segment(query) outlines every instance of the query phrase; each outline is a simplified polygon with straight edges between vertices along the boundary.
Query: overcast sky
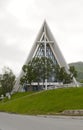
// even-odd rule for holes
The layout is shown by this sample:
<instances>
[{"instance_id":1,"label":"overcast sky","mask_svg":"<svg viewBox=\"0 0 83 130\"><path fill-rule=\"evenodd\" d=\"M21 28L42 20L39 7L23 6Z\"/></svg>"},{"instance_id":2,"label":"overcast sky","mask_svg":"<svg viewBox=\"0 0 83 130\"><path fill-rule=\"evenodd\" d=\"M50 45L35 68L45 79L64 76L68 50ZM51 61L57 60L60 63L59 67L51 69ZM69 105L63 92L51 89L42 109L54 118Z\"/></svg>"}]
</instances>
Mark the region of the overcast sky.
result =
<instances>
[{"instance_id":1,"label":"overcast sky","mask_svg":"<svg viewBox=\"0 0 83 130\"><path fill-rule=\"evenodd\" d=\"M83 61L83 0L0 0L0 73L4 66L7 66L11 68L15 74L19 74L20 71L28 55L37 35L39 31L44 20L45 18L47 22L62 52L67 62L68 63L72 62Z\"/></svg>"}]
</instances>

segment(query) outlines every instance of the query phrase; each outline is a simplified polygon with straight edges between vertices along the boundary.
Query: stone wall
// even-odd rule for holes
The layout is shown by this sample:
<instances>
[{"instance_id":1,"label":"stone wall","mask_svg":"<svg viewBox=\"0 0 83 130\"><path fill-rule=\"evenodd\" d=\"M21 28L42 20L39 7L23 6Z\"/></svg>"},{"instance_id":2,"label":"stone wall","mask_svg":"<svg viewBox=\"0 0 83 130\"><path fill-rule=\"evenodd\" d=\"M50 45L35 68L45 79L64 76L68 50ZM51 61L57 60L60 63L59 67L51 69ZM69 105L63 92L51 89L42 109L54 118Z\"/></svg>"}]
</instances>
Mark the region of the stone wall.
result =
<instances>
[{"instance_id":1,"label":"stone wall","mask_svg":"<svg viewBox=\"0 0 83 130\"><path fill-rule=\"evenodd\" d=\"M64 111L60 114L65 115L72 115L81 116L79 115L83 116L83 110L66 110Z\"/></svg>"}]
</instances>

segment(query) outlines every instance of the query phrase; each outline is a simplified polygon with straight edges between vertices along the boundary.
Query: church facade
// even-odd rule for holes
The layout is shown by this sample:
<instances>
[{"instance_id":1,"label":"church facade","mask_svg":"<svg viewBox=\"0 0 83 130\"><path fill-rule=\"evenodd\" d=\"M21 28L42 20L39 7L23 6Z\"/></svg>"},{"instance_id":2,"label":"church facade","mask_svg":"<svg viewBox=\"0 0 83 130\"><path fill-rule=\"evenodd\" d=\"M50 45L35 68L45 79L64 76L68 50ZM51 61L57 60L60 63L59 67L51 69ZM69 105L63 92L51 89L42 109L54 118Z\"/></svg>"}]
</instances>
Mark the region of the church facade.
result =
<instances>
[{"instance_id":1,"label":"church facade","mask_svg":"<svg viewBox=\"0 0 83 130\"><path fill-rule=\"evenodd\" d=\"M46 22L45 20L41 28L35 41L33 45L29 55L25 63L25 64L29 64L28 63L32 58L37 57L47 57L51 59L52 59L52 60L54 63L59 65L60 67L64 67L67 72L69 71L69 67L65 60L63 55L52 33L51 32L51 31L47 23ZM22 89L20 88L24 87L20 85L20 79L23 75L23 71L22 70L18 78L17 79L16 83L14 87L14 90L12 91L18 91ZM55 86L57 83L54 81L52 77L51 76L50 81L45 80L44 86L45 84L45 89L49 88L47 87L51 85L51 86ZM75 79L76 78L73 78L73 82L76 86L77 84L77 83ZM37 83L33 83L33 85L35 84ZM40 83L41 85L43 84L41 83Z\"/></svg>"}]
</instances>

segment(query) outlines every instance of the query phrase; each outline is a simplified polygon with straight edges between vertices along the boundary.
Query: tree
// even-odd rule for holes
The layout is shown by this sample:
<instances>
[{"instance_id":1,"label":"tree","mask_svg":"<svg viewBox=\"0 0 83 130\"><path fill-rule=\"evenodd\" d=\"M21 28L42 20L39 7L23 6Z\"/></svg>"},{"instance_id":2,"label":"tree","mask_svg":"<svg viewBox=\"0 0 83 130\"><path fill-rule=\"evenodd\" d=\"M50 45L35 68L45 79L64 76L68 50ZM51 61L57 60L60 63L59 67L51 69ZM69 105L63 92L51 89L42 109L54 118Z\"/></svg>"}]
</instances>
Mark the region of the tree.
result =
<instances>
[{"instance_id":1,"label":"tree","mask_svg":"<svg viewBox=\"0 0 83 130\"><path fill-rule=\"evenodd\" d=\"M2 89L2 93L5 95L8 91L10 93L12 91L15 81L15 76L10 68L6 67L3 69L3 75L2 73L0 80Z\"/></svg>"},{"instance_id":2,"label":"tree","mask_svg":"<svg viewBox=\"0 0 83 130\"><path fill-rule=\"evenodd\" d=\"M40 57L42 58L36 57L35 57L26 65L24 65L22 69L23 69L24 74L22 78L20 79L21 83L21 84L25 83L25 82L30 84L30 86L32 82L38 82L38 87L39 85L39 81L40 83L43 79L43 83L45 79L49 79L47 78L51 75L52 71L53 64L52 60L46 57Z\"/></svg>"},{"instance_id":3,"label":"tree","mask_svg":"<svg viewBox=\"0 0 83 130\"><path fill-rule=\"evenodd\" d=\"M76 79L77 75L77 71L76 71L74 66L70 66L69 70L73 79L74 76Z\"/></svg>"},{"instance_id":4,"label":"tree","mask_svg":"<svg viewBox=\"0 0 83 130\"><path fill-rule=\"evenodd\" d=\"M55 77L58 82L61 82L65 84L72 82L72 81L74 74L72 77L72 73L69 72L68 74L64 67L61 67L60 69L59 65L55 65L55 75L56 73Z\"/></svg>"},{"instance_id":5,"label":"tree","mask_svg":"<svg viewBox=\"0 0 83 130\"><path fill-rule=\"evenodd\" d=\"M55 73L55 80L58 82L63 82L64 84L72 82L73 76L76 76L76 72L74 68L72 66L69 71L70 71L68 74L64 67L60 67L57 63L56 66L51 59L46 57L40 57L42 58L36 57L35 57L26 65L24 65L22 69L23 69L24 74L22 78L21 77L20 82L23 86L25 83L25 85L29 84L31 87L31 83L33 82L37 82L39 87L39 83L42 82L43 82L44 85L45 79L49 79L49 77L53 76Z\"/></svg>"},{"instance_id":6,"label":"tree","mask_svg":"<svg viewBox=\"0 0 83 130\"><path fill-rule=\"evenodd\" d=\"M20 80L20 84L22 84L22 86L25 82L27 85L27 83L31 85L31 84L34 80L35 79L35 75L32 63L32 61L31 61L27 64L29 65L24 65L22 68L22 69L24 73L24 74Z\"/></svg>"},{"instance_id":7,"label":"tree","mask_svg":"<svg viewBox=\"0 0 83 130\"><path fill-rule=\"evenodd\" d=\"M36 81L38 81L38 82L43 80L44 83L46 78L47 80L52 73L53 69L53 65L54 65L52 60L50 58L46 57L42 57L40 58L35 58L35 60L33 59L35 63L34 62L35 66L34 67L36 75Z\"/></svg>"}]
</instances>

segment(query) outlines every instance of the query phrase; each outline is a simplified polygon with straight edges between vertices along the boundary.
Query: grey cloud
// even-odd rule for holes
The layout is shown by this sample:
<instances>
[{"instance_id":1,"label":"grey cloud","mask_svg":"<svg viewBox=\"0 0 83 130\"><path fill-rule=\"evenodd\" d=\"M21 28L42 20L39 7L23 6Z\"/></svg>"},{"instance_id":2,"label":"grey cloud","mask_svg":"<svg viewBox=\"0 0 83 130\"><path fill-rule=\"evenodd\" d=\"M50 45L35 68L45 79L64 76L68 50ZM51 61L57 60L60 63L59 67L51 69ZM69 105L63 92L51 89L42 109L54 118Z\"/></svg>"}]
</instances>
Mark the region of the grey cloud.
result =
<instances>
[{"instance_id":1,"label":"grey cloud","mask_svg":"<svg viewBox=\"0 0 83 130\"><path fill-rule=\"evenodd\" d=\"M79 16L80 2L82 0L77 1L79 0L45 0L39 1L41 0L36 0L35 3L40 12L40 14L42 14L44 16L49 17L49 19L56 20L56 22L60 22L58 21L63 22L66 20L70 20L72 17L73 21L75 17Z\"/></svg>"},{"instance_id":2,"label":"grey cloud","mask_svg":"<svg viewBox=\"0 0 83 130\"><path fill-rule=\"evenodd\" d=\"M19 26L19 21L15 18L17 17L13 16L7 12L6 13L4 18L0 20L0 30L1 36L3 34L4 36L4 33L8 35L9 34L13 35L15 37L19 36L20 38L20 34L22 37L26 37L28 33L29 37L33 31L32 29L28 28L23 28Z\"/></svg>"},{"instance_id":3,"label":"grey cloud","mask_svg":"<svg viewBox=\"0 0 83 130\"><path fill-rule=\"evenodd\" d=\"M8 4L11 0L0 0L0 10L4 9Z\"/></svg>"},{"instance_id":4,"label":"grey cloud","mask_svg":"<svg viewBox=\"0 0 83 130\"><path fill-rule=\"evenodd\" d=\"M17 46L18 46L18 44L16 45L12 45L10 46L9 44L9 46L5 44L5 42L2 38L2 41L0 37L0 72L4 66L8 66L9 67L13 70L15 74L19 74L17 73L20 72L21 68L25 61L27 57L27 55L25 51L21 51Z\"/></svg>"},{"instance_id":5,"label":"grey cloud","mask_svg":"<svg viewBox=\"0 0 83 130\"><path fill-rule=\"evenodd\" d=\"M11 1L12 3L12 0L0 0L0 12L1 12L3 17L0 17L0 65L1 63L1 62L6 63L6 61L11 62L12 66L15 66L16 63L17 65L16 67L21 65L22 64L23 64L27 57L27 52L30 45L29 46L29 41L33 40L34 43L34 39L36 36L45 17L53 33L54 35L55 33L55 38L58 37L58 38L62 45L61 45L64 53L66 56L67 51L69 50L69 46L75 49L76 49L77 44L79 43L79 38L81 43L82 42L83 22L83 6L81 5L80 4L82 0L45 0L39 1L41 0L35 0L35 2L32 6L28 8L29 5L27 3L27 8L25 18L26 21L24 22L28 25L25 25L21 26L21 21L10 12L7 12L6 7L9 3ZM71 49L71 53L73 52ZM10 44L8 43L9 41L10 43ZM24 47L25 45L26 47L26 48ZM19 6L18 9L19 11ZM26 49L25 51L23 50ZM74 54L73 57L75 56ZM79 31L79 35L78 33ZM34 34L34 38L33 36Z\"/></svg>"},{"instance_id":6,"label":"grey cloud","mask_svg":"<svg viewBox=\"0 0 83 130\"><path fill-rule=\"evenodd\" d=\"M13 45L9 46L5 44L4 43L6 42L1 40L0 43L0 60L1 58L5 60L7 59L12 61L21 62L21 61L25 55L25 53L17 48L17 47Z\"/></svg>"},{"instance_id":7,"label":"grey cloud","mask_svg":"<svg viewBox=\"0 0 83 130\"><path fill-rule=\"evenodd\" d=\"M25 61L27 57L27 53L25 52L27 49L24 51L24 48L23 50L19 48L21 47L22 49L22 45L25 49L25 45L28 49L27 42L32 36L32 35L34 32L33 28L22 27L19 25L19 21L16 18L16 17L7 12L4 12L4 17L2 18L1 16L0 23L0 67L4 66L4 65L6 66L10 64L12 64L13 67L12 67L15 71L17 74L19 71L20 66L19 68L19 66L23 65L23 64ZM11 43L9 44L7 40L9 39ZM15 39L15 41L12 40ZM15 69L16 68L18 69Z\"/></svg>"}]
</instances>

